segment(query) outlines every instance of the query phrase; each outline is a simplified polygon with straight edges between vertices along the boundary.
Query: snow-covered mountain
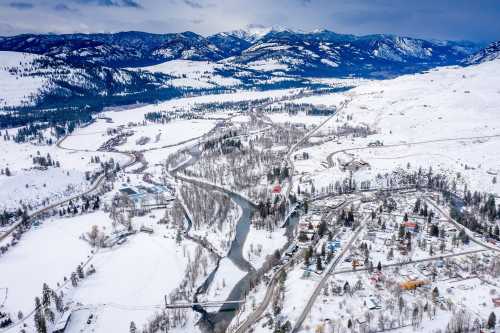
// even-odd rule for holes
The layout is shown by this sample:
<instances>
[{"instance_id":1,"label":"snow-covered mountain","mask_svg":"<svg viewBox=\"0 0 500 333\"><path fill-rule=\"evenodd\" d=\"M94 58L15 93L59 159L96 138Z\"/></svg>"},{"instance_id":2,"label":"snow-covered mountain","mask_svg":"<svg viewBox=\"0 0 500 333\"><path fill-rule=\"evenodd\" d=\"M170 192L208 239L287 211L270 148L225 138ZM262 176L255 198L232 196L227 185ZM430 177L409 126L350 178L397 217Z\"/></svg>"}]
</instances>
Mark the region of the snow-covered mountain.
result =
<instances>
[{"instance_id":1,"label":"snow-covered mountain","mask_svg":"<svg viewBox=\"0 0 500 333\"><path fill-rule=\"evenodd\" d=\"M294 32L293 30L283 27L279 26L267 27L259 25L249 25L243 29L239 29L227 32L224 32L224 34L230 35L246 41L251 44L256 42L268 34L272 32L281 32L285 31ZM294 31L299 33L300 31Z\"/></svg>"},{"instance_id":2,"label":"snow-covered mountain","mask_svg":"<svg viewBox=\"0 0 500 333\"><path fill-rule=\"evenodd\" d=\"M310 77L336 77L386 78L425 70L442 65L461 64L479 49L478 45L468 42L443 42L388 35L359 36L340 34L326 30L317 30L310 32L296 31L280 27L268 28L254 26L246 29L220 33L207 37L190 32L163 34L154 34L142 32L126 32L102 34L37 35L29 34L0 38L0 51L4 51L0 59L0 108L31 105L38 107L52 107L56 105L106 105L117 103L149 102L180 95L178 89L215 89L296 87L304 85Z\"/></svg>"},{"instance_id":3,"label":"snow-covered mountain","mask_svg":"<svg viewBox=\"0 0 500 333\"><path fill-rule=\"evenodd\" d=\"M496 59L500 59L500 41L499 41L491 43L491 44L487 47L470 56L466 61L467 64L476 64L481 63L486 61L490 61Z\"/></svg>"},{"instance_id":4,"label":"snow-covered mountain","mask_svg":"<svg viewBox=\"0 0 500 333\"><path fill-rule=\"evenodd\" d=\"M479 48L474 44L467 42L434 42L418 39L386 35L374 35L358 37L351 35L342 35L326 30L319 30L311 33L302 33L286 31L271 31L239 55L232 58L231 62L262 68L262 64L270 63L274 65L269 68L279 68L285 72L297 74L317 76L357 76L380 77L393 76L422 70L443 65L456 64Z\"/></svg>"},{"instance_id":5,"label":"snow-covered mountain","mask_svg":"<svg viewBox=\"0 0 500 333\"><path fill-rule=\"evenodd\" d=\"M223 53L225 57L229 57L235 55L239 55L244 50L251 46L251 42L244 38L240 37L236 34L222 32L208 37L207 39L214 45L216 45L219 50Z\"/></svg>"},{"instance_id":6,"label":"snow-covered mountain","mask_svg":"<svg viewBox=\"0 0 500 333\"><path fill-rule=\"evenodd\" d=\"M125 67L151 65L175 59L196 60L219 60L224 57L224 53L207 39L194 33L190 32L167 34L154 34L134 31L111 34L77 34L55 35L37 35L27 34L10 37L0 37L0 50L32 53L66 60L72 63L82 63L87 62L114 67Z\"/></svg>"},{"instance_id":7,"label":"snow-covered mountain","mask_svg":"<svg viewBox=\"0 0 500 333\"><path fill-rule=\"evenodd\" d=\"M479 49L477 45L467 42L437 42L405 37L382 35L359 36L339 34L326 30L317 30L310 32L295 31L277 27L273 28L252 27L248 29L221 33L206 37L190 32L167 34L153 34L141 32L125 32L110 34L24 35L0 38L0 50L23 52L48 56L78 64L87 63L98 64L116 68L149 66L172 60L219 61L225 59L234 63L252 66L253 62L276 62L285 66L289 72L318 76L344 75L361 76L373 76L396 75L442 65L456 64L469 56Z\"/></svg>"},{"instance_id":8,"label":"snow-covered mountain","mask_svg":"<svg viewBox=\"0 0 500 333\"><path fill-rule=\"evenodd\" d=\"M116 95L133 95L155 87L169 81L171 77L165 74L129 70L96 65L92 66L76 66L68 63L61 59L45 56L19 52L0 51L0 108L39 106L43 104L47 106L56 105L69 101L78 104L77 100L92 99L97 101L101 98Z\"/></svg>"}]
</instances>

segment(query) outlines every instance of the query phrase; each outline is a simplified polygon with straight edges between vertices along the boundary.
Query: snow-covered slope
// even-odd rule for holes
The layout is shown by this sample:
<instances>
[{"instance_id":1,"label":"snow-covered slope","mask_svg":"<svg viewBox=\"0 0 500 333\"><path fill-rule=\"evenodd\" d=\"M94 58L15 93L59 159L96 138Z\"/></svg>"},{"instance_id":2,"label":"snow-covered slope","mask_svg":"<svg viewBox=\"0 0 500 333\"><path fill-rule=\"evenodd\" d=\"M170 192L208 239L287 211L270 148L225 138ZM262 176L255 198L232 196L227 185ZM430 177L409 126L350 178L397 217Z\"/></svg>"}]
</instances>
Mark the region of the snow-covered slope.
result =
<instances>
[{"instance_id":1,"label":"snow-covered slope","mask_svg":"<svg viewBox=\"0 0 500 333\"><path fill-rule=\"evenodd\" d=\"M392 80L378 81L362 85L354 89L349 93L354 97L347 109L358 120L369 124L391 141L411 140L481 135L500 133L500 89L498 84L500 75L500 59L468 67L450 67L433 70L428 73L402 76Z\"/></svg>"},{"instance_id":2,"label":"snow-covered slope","mask_svg":"<svg viewBox=\"0 0 500 333\"><path fill-rule=\"evenodd\" d=\"M272 30L264 36L260 38L238 56L231 58L232 63L244 64L252 66L256 64L265 68L275 68L290 73L318 76L360 76L380 78L418 71L444 65L456 64L476 50L477 46L471 43L463 42L440 42L388 35L374 35L364 36L342 35L326 30L319 30L308 33L295 32L287 30L279 31Z\"/></svg>"},{"instance_id":3,"label":"snow-covered slope","mask_svg":"<svg viewBox=\"0 0 500 333\"><path fill-rule=\"evenodd\" d=\"M49 79L41 76L35 77L26 74L36 59L40 59L40 56L25 53L11 52L0 52L0 107L4 107L17 106L35 98L39 95L44 86L48 85Z\"/></svg>"},{"instance_id":4,"label":"snow-covered slope","mask_svg":"<svg viewBox=\"0 0 500 333\"><path fill-rule=\"evenodd\" d=\"M173 60L161 64L140 68L142 70L154 73L159 73L168 74L174 78L168 82L174 86L183 87L208 88L218 86L233 86L240 85L241 81L235 78L222 75L219 73L233 70L232 66L225 64L203 61L177 60Z\"/></svg>"},{"instance_id":5,"label":"snow-covered slope","mask_svg":"<svg viewBox=\"0 0 500 333\"><path fill-rule=\"evenodd\" d=\"M29 34L0 38L0 50L4 50L33 53L63 59L71 63L79 63L88 62L113 67L144 66L174 59L207 60L217 60L223 57L222 52L206 38L191 32L164 34L157 34L131 31L112 34L77 34L55 35L37 35Z\"/></svg>"},{"instance_id":6,"label":"snow-covered slope","mask_svg":"<svg viewBox=\"0 0 500 333\"><path fill-rule=\"evenodd\" d=\"M489 61L496 59L500 59L500 41L499 41L492 43L487 47L479 51L473 55L468 58L466 62L468 64L477 64L482 62Z\"/></svg>"},{"instance_id":7,"label":"snow-covered slope","mask_svg":"<svg viewBox=\"0 0 500 333\"><path fill-rule=\"evenodd\" d=\"M44 56L18 52L0 51L0 107L39 106L45 101L49 103L88 98L96 98L117 95L124 95L142 91L166 82L171 78L166 75L147 72L139 72L96 65L90 66L83 66L70 64L60 59Z\"/></svg>"},{"instance_id":8,"label":"snow-covered slope","mask_svg":"<svg viewBox=\"0 0 500 333\"><path fill-rule=\"evenodd\" d=\"M329 157L333 163L344 154L354 154L348 158L354 157L369 163L370 168L355 173L354 177L358 184L362 181L380 179L396 170L417 171L420 167L425 171L431 167L434 172L448 175L450 181L455 180L460 191L466 185L473 191L500 193L500 184L493 179L500 174L500 166L496 147L500 141L500 89L498 84L500 75L500 59L465 67L444 67L421 74L407 75L390 80L366 82L344 94L350 101L339 115L333 127L344 125L348 127L367 126L376 133L360 138L341 138L338 143L333 141L311 148L304 149L312 157L308 160L296 162L297 172L314 172L315 187L319 188L349 176L349 172L332 171L321 166ZM309 98L308 103L328 105L335 99L335 94ZM370 143L379 141L384 144L380 147L370 147Z\"/></svg>"}]
</instances>

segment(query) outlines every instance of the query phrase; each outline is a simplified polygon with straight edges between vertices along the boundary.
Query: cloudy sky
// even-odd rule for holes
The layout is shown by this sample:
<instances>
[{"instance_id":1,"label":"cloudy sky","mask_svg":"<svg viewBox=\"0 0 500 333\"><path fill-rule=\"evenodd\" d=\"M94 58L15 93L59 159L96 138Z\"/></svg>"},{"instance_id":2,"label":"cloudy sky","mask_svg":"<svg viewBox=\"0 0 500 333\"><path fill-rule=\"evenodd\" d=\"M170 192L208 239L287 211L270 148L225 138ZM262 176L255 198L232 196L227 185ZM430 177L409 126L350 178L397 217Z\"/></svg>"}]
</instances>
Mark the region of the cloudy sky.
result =
<instances>
[{"instance_id":1,"label":"cloudy sky","mask_svg":"<svg viewBox=\"0 0 500 333\"><path fill-rule=\"evenodd\" d=\"M283 0L0 0L0 35L13 35L23 33L34 33L111 32L133 30L145 31L158 33L177 32L189 30L204 35L252 26L279 26L308 31L319 28L325 28L336 32L358 34L387 33L425 38L480 41L487 42L500 39L500 0Z\"/></svg>"}]
</instances>

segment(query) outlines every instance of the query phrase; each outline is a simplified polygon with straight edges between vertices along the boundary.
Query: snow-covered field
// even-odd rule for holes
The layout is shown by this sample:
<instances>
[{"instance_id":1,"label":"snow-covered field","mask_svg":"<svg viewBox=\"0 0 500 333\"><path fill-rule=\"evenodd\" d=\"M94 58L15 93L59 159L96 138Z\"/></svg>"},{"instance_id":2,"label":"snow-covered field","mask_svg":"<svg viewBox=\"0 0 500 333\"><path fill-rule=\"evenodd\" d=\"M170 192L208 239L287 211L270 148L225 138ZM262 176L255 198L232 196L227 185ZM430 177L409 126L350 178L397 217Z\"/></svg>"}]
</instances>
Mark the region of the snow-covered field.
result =
<instances>
[{"instance_id":1,"label":"snow-covered field","mask_svg":"<svg viewBox=\"0 0 500 333\"><path fill-rule=\"evenodd\" d=\"M182 87L207 88L218 86L235 86L241 84L240 80L230 77L225 77L216 73L216 70L227 70L231 68L226 64L216 63L205 61L177 60L173 60L156 65L140 68L143 70L153 72L158 72L175 76L170 82L173 86Z\"/></svg>"},{"instance_id":2,"label":"snow-covered field","mask_svg":"<svg viewBox=\"0 0 500 333\"><path fill-rule=\"evenodd\" d=\"M131 128L134 132L134 134L128 138L126 143L118 147L118 149L123 151L138 150L145 150L153 148L159 148L180 143L191 139L199 137L208 132L215 126L216 122L212 120L177 120L164 124L147 124L149 125ZM141 138L149 138L146 144L139 144Z\"/></svg>"},{"instance_id":3,"label":"snow-covered field","mask_svg":"<svg viewBox=\"0 0 500 333\"><path fill-rule=\"evenodd\" d=\"M475 66L441 68L428 73L404 76L392 80L368 82L344 94L351 100L330 125L330 129L343 125L354 126L367 126L377 133L364 138L350 136L299 150L298 154L305 152L309 153L309 159L295 162L296 170L307 175L307 179L313 178L317 188L331 184L349 176L349 172L341 172L338 167L338 159L343 153L352 154L351 158L368 162L370 167L354 173L356 181L373 180L379 174L384 175L398 168L416 170L420 167L427 170L430 166L436 171L459 178L468 185L470 189L500 193L499 184L492 179L498 175L500 166L496 155L492 153L500 137L500 92L494 83L500 72L500 61L492 61ZM315 103L326 103L332 98L327 95L315 97ZM369 143L378 141L383 142L383 147L368 148ZM328 155L336 165L332 168L328 168Z\"/></svg>"},{"instance_id":4,"label":"snow-covered field","mask_svg":"<svg viewBox=\"0 0 500 333\"><path fill-rule=\"evenodd\" d=\"M0 269L2 273L0 277L0 286L8 288L7 300L4 305L9 312L16 313L20 309L26 316L34 307L34 298L41 295L43 282L55 289L58 284L63 284L65 276L68 280L71 274L81 262L85 262L92 254L92 247L85 241L78 238L83 234L89 232L93 224L111 231L111 223L109 217L104 213L100 211L94 213L67 218L54 218L45 221L39 226L24 235L22 241L0 258Z\"/></svg>"},{"instance_id":5,"label":"snow-covered field","mask_svg":"<svg viewBox=\"0 0 500 333\"><path fill-rule=\"evenodd\" d=\"M19 207L21 202L34 208L39 207L44 204L59 201L64 198L82 192L90 186L89 182L85 180L85 171L97 171L100 167L100 163L91 163L92 156L98 156L103 163L112 158L116 162L122 164L127 161L128 157L120 154L100 152L77 152L61 149L54 145L49 146L30 143L19 144L12 141L6 141L0 138L0 169L9 168L11 176L0 175L0 208L14 209ZM50 167L46 170L34 169L33 158L48 156L55 162L59 162L60 167Z\"/></svg>"},{"instance_id":6,"label":"snow-covered field","mask_svg":"<svg viewBox=\"0 0 500 333\"><path fill-rule=\"evenodd\" d=\"M92 262L96 268L97 273L86 279L76 291L73 298L75 302L91 308L91 312L97 317L93 331L102 333L114 331L125 332L129 329L130 322L134 321L137 326L141 327L153 313L164 305L164 296L169 294L182 280L189 258L190 253L194 251L196 244L186 240L181 244L177 245L174 237L164 238L161 234L149 235L142 233L132 237L116 250L104 251L96 256ZM82 327L76 322L68 327L68 332L79 332Z\"/></svg>"},{"instance_id":7,"label":"snow-covered field","mask_svg":"<svg viewBox=\"0 0 500 333\"><path fill-rule=\"evenodd\" d=\"M277 229L273 231L268 231L264 229L257 229L252 225L246 239L243 250L243 253L245 257L252 265L255 269L259 269L264 263L267 257L273 255L274 251L283 247L287 243L287 238L284 234L284 229Z\"/></svg>"},{"instance_id":8,"label":"snow-covered field","mask_svg":"<svg viewBox=\"0 0 500 333\"><path fill-rule=\"evenodd\" d=\"M316 96L309 96L296 99L291 102L294 104L310 104L318 106L338 106L342 102L346 100L346 95L338 93L332 93L334 94L329 94L321 96L322 95Z\"/></svg>"},{"instance_id":9,"label":"snow-covered field","mask_svg":"<svg viewBox=\"0 0 500 333\"><path fill-rule=\"evenodd\" d=\"M325 121L329 117L325 116L309 116L304 113L300 113L295 115L291 115L287 113L283 113L269 113L268 116L273 122L280 123L303 124L309 126L313 125L317 125Z\"/></svg>"},{"instance_id":10,"label":"snow-covered field","mask_svg":"<svg viewBox=\"0 0 500 333\"><path fill-rule=\"evenodd\" d=\"M24 76L20 73L16 74L9 71L9 69L23 66L28 67L33 61L42 57L36 55L25 53L16 52L0 51L0 107L17 106L25 104L31 105L33 103L28 98L34 98L38 95L40 90L48 83L48 79L40 77Z\"/></svg>"},{"instance_id":11,"label":"snow-covered field","mask_svg":"<svg viewBox=\"0 0 500 333\"><path fill-rule=\"evenodd\" d=\"M0 281L0 285L7 286L7 297L3 309L15 313L20 310L27 316L34 307L34 298L41 295L43 282L57 290L60 284L66 300L76 310L68 328L67 332L79 332L90 328L95 332L110 332L118 327L120 331L127 331L131 320L140 328L164 302L164 297L179 285L184 276L184 272L197 244L187 240L178 245L175 237L175 230L166 229L155 224L156 219L150 215L132 220L136 228L145 225L154 229L154 234L150 235L142 233L130 236L124 244L108 249L93 250L88 243L80 238L82 234L90 232L92 226L97 225L105 234L112 232L111 219L101 211L94 213L67 218L59 218L47 220L24 236L21 243L1 258L0 265L3 273ZM95 267L96 273L82 280L77 288L73 288L70 283L64 284L63 278L75 271L78 264L87 261ZM91 328L86 323L87 318L91 313L94 317ZM34 276L28 272L38 272Z\"/></svg>"}]
</instances>

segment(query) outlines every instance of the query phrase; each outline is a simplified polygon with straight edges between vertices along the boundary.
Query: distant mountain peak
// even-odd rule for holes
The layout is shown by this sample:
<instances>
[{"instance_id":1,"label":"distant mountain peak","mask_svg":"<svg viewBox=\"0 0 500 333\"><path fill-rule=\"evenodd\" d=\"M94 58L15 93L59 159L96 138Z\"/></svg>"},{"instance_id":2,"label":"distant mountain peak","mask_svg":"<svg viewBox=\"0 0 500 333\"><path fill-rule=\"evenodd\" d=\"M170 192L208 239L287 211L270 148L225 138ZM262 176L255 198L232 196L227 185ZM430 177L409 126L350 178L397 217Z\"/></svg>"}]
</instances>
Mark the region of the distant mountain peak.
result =
<instances>
[{"instance_id":1,"label":"distant mountain peak","mask_svg":"<svg viewBox=\"0 0 500 333\"><path fill-rule=\"evenodd\" d=\"M280 32L301 33L305 33L304 31L292 29L282 26L277 25L271 26L267 26L256 24L249 24L244 28L231 31L225 33L230 35L235 36L248 42L253 43L259 40L268 34L272 32Z\"/></svg>"},{"instance_id":2,"label":"distant mountain peak","mask_svg":"<svg viewBox=\"0 0 500 333\"><path fill-rule=\"evenodd\" d=\"M500 41L497 41L492 43L485 48L480 50L476 53L470 56L465 62L465 63L470 64L476 64L497 59L500 59Z\"/></svg>"}]
</instances>

